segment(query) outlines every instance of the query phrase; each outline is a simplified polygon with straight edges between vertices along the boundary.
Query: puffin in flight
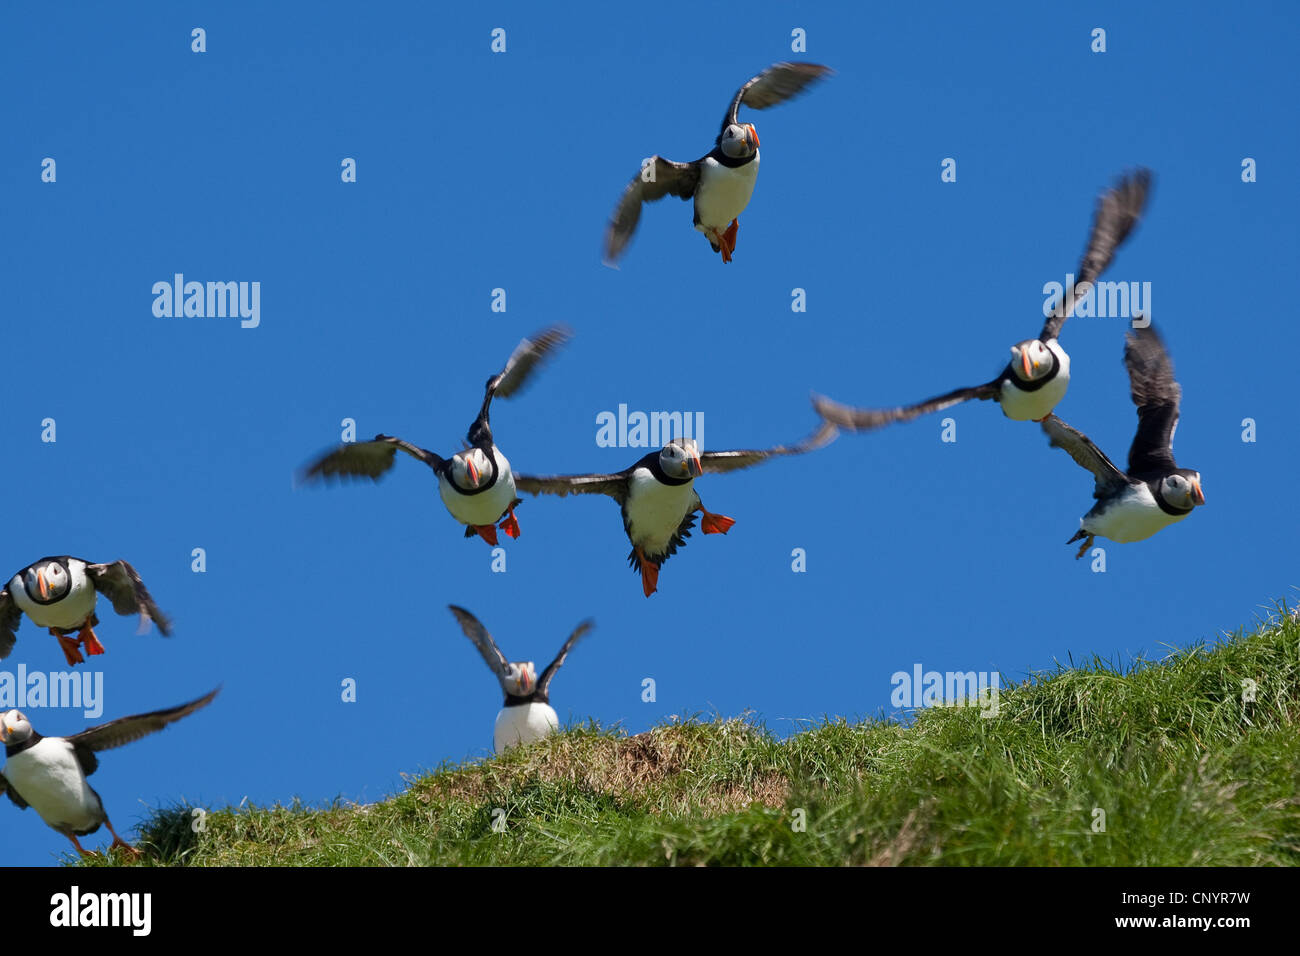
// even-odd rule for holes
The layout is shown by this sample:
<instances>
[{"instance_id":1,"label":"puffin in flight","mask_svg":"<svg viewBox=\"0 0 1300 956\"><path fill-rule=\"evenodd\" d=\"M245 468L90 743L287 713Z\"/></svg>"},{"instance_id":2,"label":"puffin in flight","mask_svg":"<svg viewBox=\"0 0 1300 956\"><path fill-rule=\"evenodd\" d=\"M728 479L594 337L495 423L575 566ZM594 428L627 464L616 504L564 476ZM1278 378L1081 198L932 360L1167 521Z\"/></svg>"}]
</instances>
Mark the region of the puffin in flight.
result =
<instances>
[{"instance_id":1,"label":"puffin in flight","mask_svg":"<svg viewBox=\"0 0 1300 956\"><path fill-rule=\"evenodd\" d=\"M620 504L625 532L632 546L628 564L641 574L644 595L648 597L656 591L660 567L689 538L697 510L702 515L701 528L704 534L726 533L735 523L733 518L707 511L693 485L695 478L705 473L723 473L746 468L780 456L803 454L824 447L836 437L837 427L824 422L815 433L793 446L778 446L765 450L700 451L694 439L682 437L671 439L660 451L652 452L618 473L553 476L516 476L518 489L534 494L604 494Z\"/></svg>"},{"instance_id":2,"label":"puffin in flight","mask_svg":"<svg viewBox=\"0 0 1300 956\"><path fill-rule=\"evenodd\" d=\"M466 527L466 539L477 534L491 546L497 546L497 523L511 538L518 538L521 532L513 509L520 503L509 462L494 443L489 423L489 407L494 397L507 398L519 392L544 360L571 337L568 329L557 325L521 341L499 373L488 379L481 408L467 434L468 447L447 459L396 437L379 434L372 441L344 444L310 465L303 474L303 480L342 477L366 477L376 481L393 466L398 449L428 465L437 478L442 501L452 516Z\"/></svg>"},{"instance_id":3,"label":"puffin in flight","mask_svg":"<svg viewBox=\"0 0 1300 956\"><path fill-rule=\"evenodd\" d=\"M1151 183L1151 171L1142 168L1124 177L1098 200L1091 232L1074 284L1050 313L1037 339L1023 341L1011 347L1011 360L994 380L974 387L963 387L910 406L887 409L854 408L815 394L812 404L824 419L849 430L868 430L897 422L903 422L973 399L998 401L1005 416L1015 421L1042 421L1063 398L1069 385L1070 359L1058 341L1060 331L1079 299L1083 298L1106 268L1141 217Z\"/></svg>"},{"instance_id":4,"label":"puffin in flight","mask_svg":"<svg viewBox=\"0 0 1300 956\"><path fill-rule=\"evenodd\" d=\"M0 788L19 809L34 808L47 825L69 838L81 856L92 855L81 846L78 837L92 834L105 824L114 838L110 848L121 848L134 857L140 854L117 834L107 816L100 796L86 780L98 768L97 752L118 747L155 732L208 705L218 693L219 688L201 698L173 708L117 719L66 738L40 736L23 713L15 709L0 715L0 742L5 746L6 762L0 777Z\"/></svg>"},{"instance_id":5,"label":"puffin in flight","mask_svg":"<svg viewBox=\"0 0 1300 956\"><path fill-rule=\"evenodd\" d=\"M1137 407L1139 424L1129 452L1128 471L1122 471L1086 436L1051 413L1041 424L1052 446L1064 448L1077 463L1094 474L1096 505L1080 520L1080 529L1067 543L1085 538L1075 558L1082 558L1098 535L1120 543L1139 541L1184 518L1205 501L1199 472L1177 466L1171 447L1179 415L1181 389L1175 379L1172 364L1159 335L1152 326L1133 330L1127 335L1124 359L1129 375L1132 401Z\"/></svg>"},{"instance_id":6,"label":"puffin in flight","mask_svg":"<svg viewBox=\"0 0 1300 956\"><path fill-rule=\"evenodd\" d=\"M831 72L828 67L814 63L778 62L749 80L736 92L725 114L713 150L700 159L686 163L674 162L657 155L644 162L641 172L632 179L615 209L605 235L605 263L613 265L627 246L638 224L643 202L659 200L670 194L685 200L694 198L694 225L708 240L714 252L721 252L722 262L730 262L735 248L739 216L751 198L759 168L759 139L753 124L740 124L737 113L742 105L755 109L765 109L790 99Z\"/></svg>"},{"instance_id":7,"label":"puffin in flight","mask_svg":"<svg viewBox=\"0 0 1300 956\"><path fill-rule=\"evenodd\" d=\"M15 644L16 633L24 613L38 626L45 628L58 640L69 666L84 662L80 645L91 655L103 654L105 649L92 629L100 623L96 613L97 596L103 593L119 615L140 614L142 634L152 620L164 636L171 636L171 622L159 609L133 566L123 559L103 565L64 555L43 558L17 573L0 592L0 659L7 657Z\"/></svg>"},{"instance_id":8,"label":"puffin in flight","mask_svg":"<svg viewBox=\"0 0 1300 956\"><path fill-rule=\"evenodd\" d=\"M570 635L555 658L538 678L533 661L508 662L490 634L472 613L455 605L448 605L467 637L472 641L500 683L505 695L504 705L496 719L494 729L494 752L499 755L509 748L534 742L552 734L559 726L558 716L549 703L549 684L573 647L593 628L594 622L587 620L580 623Z\"/></svg>"}]
</instances>

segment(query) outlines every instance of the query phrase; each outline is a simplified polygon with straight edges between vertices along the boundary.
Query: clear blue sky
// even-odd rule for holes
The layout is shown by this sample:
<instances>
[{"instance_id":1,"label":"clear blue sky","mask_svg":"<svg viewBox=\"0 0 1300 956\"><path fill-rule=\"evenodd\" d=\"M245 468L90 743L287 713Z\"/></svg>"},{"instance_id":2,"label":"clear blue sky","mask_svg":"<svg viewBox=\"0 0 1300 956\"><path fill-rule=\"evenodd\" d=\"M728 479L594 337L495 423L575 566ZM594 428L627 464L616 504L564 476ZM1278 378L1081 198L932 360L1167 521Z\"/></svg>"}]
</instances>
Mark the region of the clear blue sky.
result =
<instances>
[{"instance_id":1,"label":"clear blue sky","mask_svg":"<svg viewBox=\"0 0 1300 956\"><path fill-rule=\"evenodd\" d=\"M130 832L151 804L377 800L403 787L402 775L486 753L501 695L445 606L460 603L483 619L510 657L546 662L582 617L598 622L551 688L559 715L640 731L675 714L754 713L780 734L825 715L866 716L886 710L897 670L999 670L1009 681L1092 652L1125 661L1248 625L1272 600L1294 594L1295 321L1286 289L1298 261L1293 7L981 6L751 4L698 11L675 26L606 5L559 17L531 2L470 11L439 3L284 10L260 4L8 5L0 16L0 75L7 103L0 200L5 230L4 520L0 575L53 552L134 563L177 629L168 642L101 608L106 719L179 703L224 683L216 705L161 734L106 755L94 780L119 831ZM940 442L940 415L871 435L846 435L824 453L697 483L708 507L738 520L728 537L698 535L664 567L657 596L642 598L615 505L606 499L526 499L504 575L441 507L431 475L405 458L382 484L293 489L294 470L338 440L342 418L449 453L457 448L491 374L522 335L562 320L576 337L526 394L492 409L499 444L521 472L619 470L644 451L596 447L596 415L618 407L703 412L710 447L753 447L794 440L814 427L810 389L856 404L898 404L989 378L1042 322L1043 285L1075 269L1098 191L1136 163L1157 173L1148 215L1108 277L1153 283L1153 308L1185 392L1175 454L1203 474L1208 505L1145 543L1108 546L1108 572L1098 575L1065 544L1091 503L1091 479L1031 425L1009 422L989 403L957 409L958 442ZM823 61L838 73L802 99L756 114L763 168L727 267L692 229L690 205L671 199L649 208L620 271L601 266L599 245L610 210L645 155L691 160L709 150L728 99L743 80L781 58ZM1059 413L1122 461L1136 423L1122 363L1123 320L1074 318L1062 334L1075 374ZM180 271L189 279L261 282L261 324L154 317L152 286ZM0 810L3 863L49 864L70 845L6 800ZM28 622L4 668L64 669L55 641ZM79 711L32 710L40 731L67 735L87 725ZM357 159L358 183L339 182L342 158ZM492 28L506 28L507 53L489 52ZM1241 183L1242 158L1258 161L1258 183ZM191 28L206 28L207 53L191 53ZM958 182L939 182L944 157L957 159ZM1090 31L1107 29L1107 53L1090 52ZM807 549L807 573L791 572L791 549ZM807 53L790 52L793 28L807 30ZM57 183L40 182L43 158L57 160ZM495 287L507 289L507 313L489 311ZM791 313L793 288L806 289L808 312ZM656 679L657 702L641 702L642 678ZM57 420L57 443L40 441L44 418ZM357 680L358 702L341 702L343 679ZM1258 442L1240 440L1245 417L1257 420ZM202 547L208 571L191 572L191 549Z\"/></svg>"}]
</instances>

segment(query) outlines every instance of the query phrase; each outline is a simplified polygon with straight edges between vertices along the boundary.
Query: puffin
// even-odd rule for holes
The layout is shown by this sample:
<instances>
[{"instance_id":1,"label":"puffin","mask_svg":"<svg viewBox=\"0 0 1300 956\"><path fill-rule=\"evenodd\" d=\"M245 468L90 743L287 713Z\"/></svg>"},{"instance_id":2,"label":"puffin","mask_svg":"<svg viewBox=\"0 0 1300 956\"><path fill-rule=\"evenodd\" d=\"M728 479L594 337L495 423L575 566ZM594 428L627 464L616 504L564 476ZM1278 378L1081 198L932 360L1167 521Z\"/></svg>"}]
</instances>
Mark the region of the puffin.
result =
<instances>
[{"instance_id":1,"label":"puffin","mask_svg":"<svg viewBox=\"0 0 1300 956\"><path fill-rule=\"evenodd\" d=\"M1017 421L1043 421L1065 395L1070 379L1070 358L1059 343L1060 331L1076 305L1110 264L1116 252L1132 232L1141 217L1150 190L1152 175L1148 169L1141 168L1124 176L1098 200L1087 245L1078 268L1076 282L1048 315L1038 338L1017 343L1010 348L1011 359L994 380L976 386L959 388L910 406L884 409L854 408L814 394L813 406L824 419L848 430L869 430L942 410L971 399L996 400L1007 418Z\"/></svg>"},{"instance_id":2,"label":"puffin","mask_svg":"<svg viewBox=\"0 0 1300 956\"><path fill-rule=\"evenodd\" d=\"M5 745L6 763L0 775L0 789L19 809L34 808L47 825L70 839L81 857L94 855L85 850L77 838L94 833L104 824L114 838L110 849L121 848L133 857L140 854L113 829L100 796L86 780L98 768L97 752L121 746L160 730L210 704L220 687L202 697L177 707L117 719L65 738L41 736L22 712L14 709L0 715L0 744Z\"/></svg>"},{"instance_id":3,"label":"puffin","mask_svg":"<svg viewBox=\"0 0 1300 956\"><path fill-rule=\"evenodd\" d=\"M1129 452L1128 471L1122 471L1085 435L1051 413L1041 424L1051 446L1063 448L1080 465L1095 476L1094 498L1098 501L1080 521L1080 529L1067 543L1085 539L1075 558L1082 558L1098 535L1123 544L1143 540L1188 516L1195 507L1206 503L1200 472L1177 466L1171 447L1179 416L1181 388L1175 379L1172 362L1154 325L1128 332L1124 357L1130 380L1131 397L1140 420Z\"/></svg>"},{"instance_id":4,"label":"puffin","mask_svg":"<svg viewBox=\"0 0 1300 956\"><path fill-rule=\"evenodd\" d=\"M392 467L399 450L426 464L437 478L441 499L451 516L466 527L465 538L477 535L494 548L498 544L497 525L512 538L519 538L521 531L513 510L520 502L510 464L494 442L489 422L489 408L494 397L508 398L521 390L538 367L572 336L568 328L556 325L520 342L500 372L487 379L485 395L478 415L468 429L466 449L445 458L397 437L379 434L371 441L344 444L310 464L301 477L306 481L344 477L377 480Z\"/></svg>"},{"instance_id":5,"label":"puffin","mask_svg":"<svg viewBox=\"0 0 1300 956\"><path fill-rule=\"evenodd\" d=\"M650 452L620 473L546 476L516 475L517 488L531 494L604 494L620 504L624 528L632 547L628 559L631 569L640 573L645 597L655 594L661 565L686 543L699 511L703 534L726 534L735 523L734 518L707 511L694 487L694 480L704 473L723 473L747 468L776 457L803 454L826 446L837 436L838 428L825 422L812 435L791 446L778 446L764 450L736 450L701 452L695 439L684 437L673 438L658 451Z\"/></svg>"},{"instance_id":6,"label":"puffin","mask_svg":"<svg viewBox=\"0 0 1300 956\"><path fill-rule=\"evenodd\" d=\"M465 634L474 644L498 680L505 695L504 704L496 719L494 729L494 752L498 755L513 747L528 744L544 738L558 729L559 723L556 713L549 703L549 685L570 651L595 625L591 620L582 621L569 636L554 659L538 678L533 661L513 662L507 660L488 631L473 614L461 607L448 605Z\"/></svg>"},{"instance_id":7,"label":"puffin","mask_svg":"<svg viewBox=\"0 0 1300 956\"><path fill-rule=\"evenodd\" d=\"M673 195L685 200L694 198L694 224L726 264L731 261L735 249L739 215L747 206L755 185L759 164L759 137L753 124L742 124L737 116L741 105L760 110L787 101L833 71L824 65L802 62L777 62L746 82L734 95L725 114L713 149L700 159L682 164L656 155L644 163L641 171L631 180L614 211L606 231L604 257L606 264L614 266L630 241L640 219L642 203Z\"/></svg>"},{"instance_id":8,"label":"puffin","mask_svg":"<svg viewBox=\"0 0 1300 956\"><path fill-rule=\"evenodd\" d=\"M25 613L37 626L45 628L58 640L69 666L84 662L81 646L92 656L103 654L106 650L92 629L100 623L95 611L98 594L106 595L118 615L140 614L140 634L146 631L151 620L163 636L171 636L171 622L159 609L133 566L124 559L101 565L65 555L42 558L15 574L0 593L0 659L7 657L15 644L17 630Z\"/></svg>"}]
</instances>

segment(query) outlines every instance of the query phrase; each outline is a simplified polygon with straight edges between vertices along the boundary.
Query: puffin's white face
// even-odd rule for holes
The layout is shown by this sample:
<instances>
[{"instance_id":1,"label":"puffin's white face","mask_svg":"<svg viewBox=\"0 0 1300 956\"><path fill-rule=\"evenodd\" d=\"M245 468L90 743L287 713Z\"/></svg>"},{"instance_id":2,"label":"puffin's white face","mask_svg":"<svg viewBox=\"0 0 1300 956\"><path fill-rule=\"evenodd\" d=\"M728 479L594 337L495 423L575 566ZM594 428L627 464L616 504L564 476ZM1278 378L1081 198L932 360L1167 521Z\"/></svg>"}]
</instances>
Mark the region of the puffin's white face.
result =
<instances>
[{"instance_id":1,"label":"puffin's white face","mask_svg":"<svg viewBox=\"0 0 1300 956\"><path fill-rule=\"evenodd\" d=\"M1012 360L1011 365L1012 372L1023 381L1032 382L1047 376L1051 371L1053 364L1053 356L1047 346L1041 340L1030 340L1011 347Z\"/></svg>"},{"instance_id":2,"label":"puffin's white face","mask_svg":"<svg viewBox=\"0 0 1300 956\"><path fill-rule=\"evenodd\" d=\"M724 131L719 145L722 152L727 156L734 159L743 159L753 156L759 148L759 142L755 127L751 124L740 125L731 123Z\"/></svg>"},{"instance_id":3,"label":"puffin's white face","mask_svg":"<svg viewBox=\"0 0 1300 956\"><path fill-rule=\"evenodd\" d=\"M504 684L508 694L515 696L528 696L535 690L537 680L534 662L512 662L506 665Z\"/></svg>"},{"instance_id":4,"label":"puffin's white face","mask_svg":"<svg viewBox=\"0 0 1300 956\"><path fill-rule=\"evenodd\" d=\"M452 473L454 482L460 487L469 490L476 489L490 481L490 465L487 455L482 449L475 447L457 454L452 460Z\"/></svg>"},{"instance_id":5,"label":"puffin's white face","mask_svg":"<svg viewBox=\"0 0 1300 956\"><path fill-rule=\"evenodd\" d=\"M1205 504L1206 499L1201 487L1201 479L1198 472L1187 471L1182 473L1175 473L1162 480L1161 493L1166 502L1178 508L1190 509L1196 506Z\"/></svg>"},{"instance_id":6,"label":"puffin's white face","mask_svg":"<svg viewBox=\"0 0 1300 956\"><path fill-rule=\"evenodd\" d=\"M703 474L697 442L690 438L675 438L665 445L659 456L660 466L667 475L674 478L689 479Z\"/></svg>"},{"instance_id":7,"label":"puffin's white face","mask_svg":"<svg viewBox=\"0 0 1300 956\"><path fill-rule=\"evenodd\" d=\"M65 595L70 587L69 575L60 563L49 562L28 569L24 576L24 586L30 596L42 602L58 599Z\"/></svg>"},{"instance_id":8,"label":"puffin's white face","mask_svg":"<svg viewBox=\"0 0 1300 956\"><path fill-rule=\"evenodd\" d=\"M32 735L33 728L23 713L17 710L11 710L0 716L0 744L10 745L24 742Z\"/></svg>"}]
</instances>

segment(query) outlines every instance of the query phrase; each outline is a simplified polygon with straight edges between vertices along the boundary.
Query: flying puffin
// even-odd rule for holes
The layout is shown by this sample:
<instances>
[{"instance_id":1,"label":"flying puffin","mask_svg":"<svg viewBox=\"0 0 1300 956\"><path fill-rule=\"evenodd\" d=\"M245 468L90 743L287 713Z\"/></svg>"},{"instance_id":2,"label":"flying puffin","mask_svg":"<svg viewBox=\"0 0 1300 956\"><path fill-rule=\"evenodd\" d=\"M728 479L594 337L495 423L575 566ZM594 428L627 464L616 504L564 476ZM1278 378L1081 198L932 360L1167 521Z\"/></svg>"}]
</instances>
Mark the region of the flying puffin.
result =
<instances>
[{"instance_id":1,"label":"flying puffin","mask_svg":"<svg viewBox=\"0 0 1300 956\"><path fill-rule=\"evenodd\" d=\"M506 659L487 630L469 611L454 605L448 605L468 638L472 641L498 680L505 694L504 705L496 719L494 729L494 752L499 755L511 747L527 744L544 738L558 729L559 723L556 713L549 703L549 684L575 644L592 629L595 623L589 620L581 622L570 635L555 658L538 678L533 661L511 662Z\"/></svg>"},{"instance_id":2,"label":"flying puffin","mask_svg":"<svg viewBox=\"0 0 1300 956\"><path fill-rule=\"evenodd\" d=\"M372 441L344 444L307 467L302 478L367 477L376 481L393 466L398 449L429 466L438 479L441 498L449 513L466 527L466 539L477 534L491 546L497 546L497 523L511 538L518 538L521 532L513 510L520 502L509 463L494 442L489 424L489 407L495 395L505 399L520 391L540 364L571 337L567 328L553 325L530 339L522 339L500 372L487 380L482 407L467 433L468 447L447 459L396 437L379 434Z\"/></svg>"},{"instance_id":3,"label":"flying puffin","mask_svg":"<svg viewBox=\"0 0 1300 956\"><path fill-rule=\"evenodd\" d=\"M1082 558L1097 535L1122 543L1141 541L1190 514L1194 507L1206 503L1199 472L1177 466L1171 448L1179 414L1181 389L1175 379L1172 364L1158 333L1150 326L1133 330L1127 335L1124 359L1129 375L1132 401L1137 407L1139 423L1129 454L1128 472L1121 471L1091 440L1052 413L1041 423L1053 446L1063 448L1082 467L1094 473L1096 505L1080 520L1080 529L1067 543L1086 538L1075 558Z\"/></svg>"},{"instance_id":4,"label":"flying puffin","mask_svg":"<svg viewBox=\"0 0 1300 956\"><path fill-rule=\"evenodd\" d=\"M103 593L119 615L140 614L140 633L144 633L151 619L165 637L171 635L170 621L159 609L135 569L125 559L102 565L69 556L43 558L14 575L0 594L0 659L7 657L14 646L17 631L24 613L38 626L46 628L59 642L70 667L85 661L78 647L83 645L89 655L104 654L104 648L92 629L100 623L96 613L97 595ZM68 637L75 630L77 637Z\"/></svg>"},{"instance_id":5,"label":"flying puffin","mask_svg":"<svg viewBox=\"0 0 1300 956\"><path fill-rule=\"evenodd\" d=\"M762 110L788 100L831 72L827 66L811 63L778 62L748 81L734 94L711 152L694 162L680 163L655 155L630 182L612 216L605 238L605 263L613 265L630 241L640 219L642 202L659 200L670 194L685 200L694 198L694 225L708 240L714 252L721 252L722 262L730 262L734 253L739 216L751 198L759 168L759 139L753 124L740 124L737 112L742 105Z\"/></svg>"},{"instance_id":6,"label":"flying puffin","mask_svg":"<svg viewBox=\"0 0 1300 956\"><path fill-rule=\"evenodd\" d=\"M910 406L888 409L853 408L816 395L812 404L823 418L849 430L868 430L942 410L971 399L998 401L1005 416L1015 421L1042 421L1065 395L1069 383L1070 359L1058 341L1060 331L1075 307L1109 265L1120 245L1126 240L1142 214L1151 183L1151 171L1140 168L1103 195L1098 201L1087 246L1079 266L1075 284L1049 315L1037 339L1023 341L1011 347L1011 360L994 380L977 386L961 388Z\"/></svg>"},{"instance_id":7,"label":"flying puffin","mask_svg":"<svg viewBox=\"0 0 1300 956\"><path fill-rule=\"evenodd\" d=\"M696 511L702 514L701 527L704 534L726 533L735 523L733 518L707 511L693 485L695 478L705 473L723 473L746 468L779 456L803 454L824 447L836 437L837 427L824 423L815 433L791 447L779 446L766 450L700 451L694 439L681 437L672 439L659 451L650 453L618 473L557 476L516 476L518 489L534 494L604 494L614 499L621 507L625 532L632 546L628 564L640 573L646 598L656 591L660 566L685 543L694 525Z\"/></svg>"},{"instance_id":8,"label":"flying puffin","mask_svg":"<svg viewBox=\"0 0 1300 956\"><path fill-rule=\"evenodd\" d=\"M81 846L78 837L92 834L105 824L114 838L110 848L121 848L134 857L140 854L117 834L107 816L100 796L86 780L99 767L96 752L122 746L154 732L210 704L219 688L201 698L173 708L117 719L69 737L45 737L35 731L25 714L15 709L0 715L0 742L5 745L6 763L0 777L0 788L19 809L34 808L47 825L69 838L81 856L92 855Z\"/></svg>"}]
</instances>

